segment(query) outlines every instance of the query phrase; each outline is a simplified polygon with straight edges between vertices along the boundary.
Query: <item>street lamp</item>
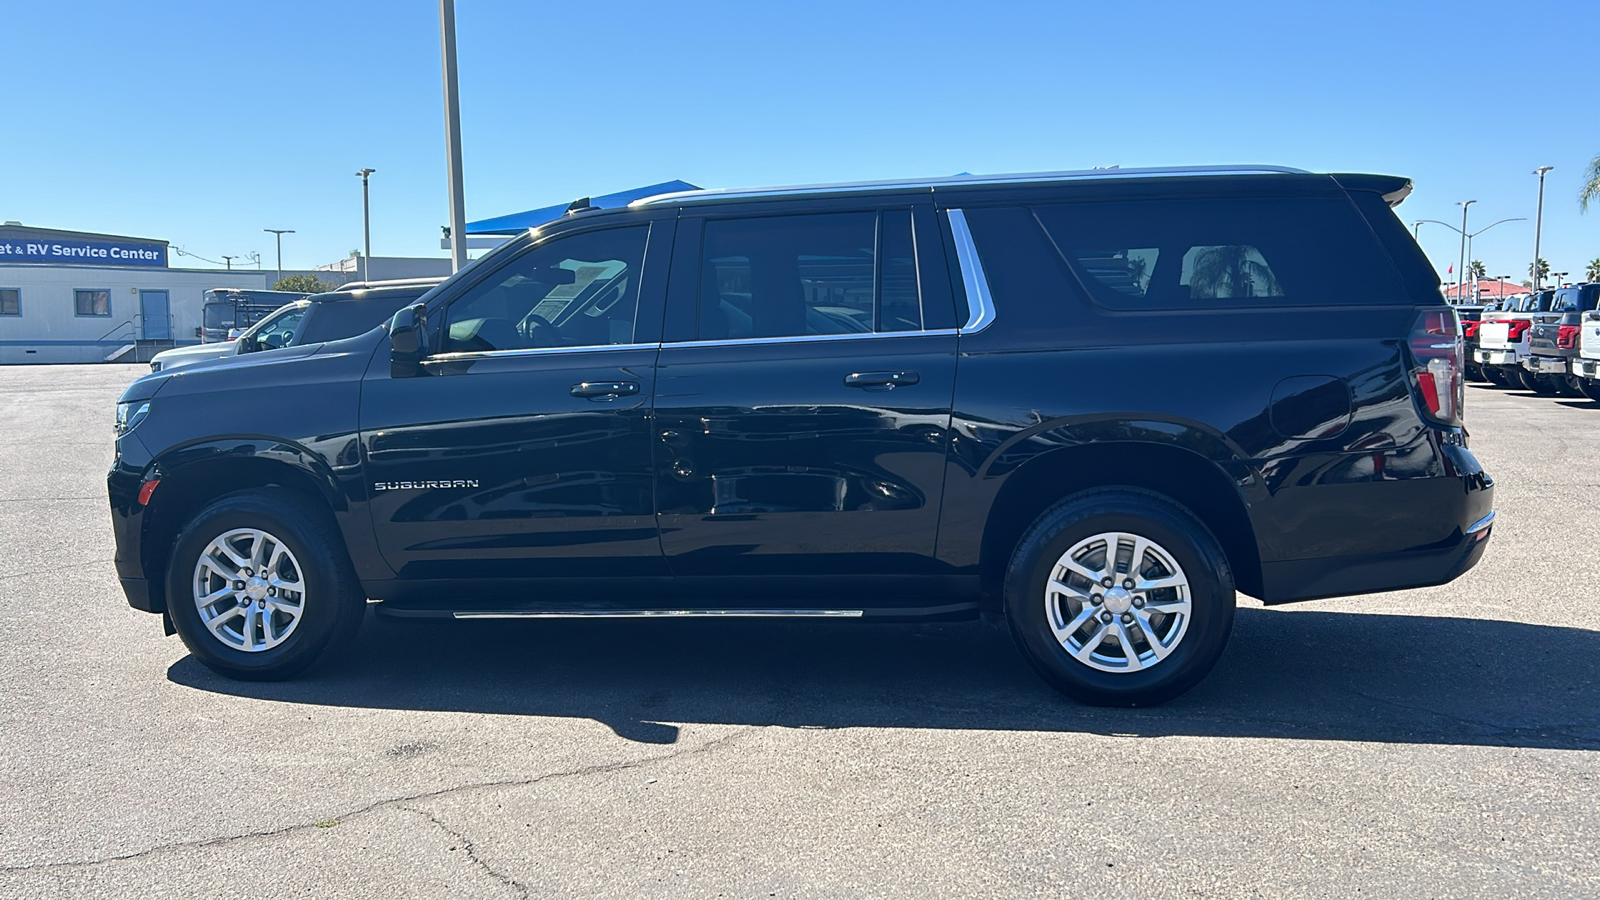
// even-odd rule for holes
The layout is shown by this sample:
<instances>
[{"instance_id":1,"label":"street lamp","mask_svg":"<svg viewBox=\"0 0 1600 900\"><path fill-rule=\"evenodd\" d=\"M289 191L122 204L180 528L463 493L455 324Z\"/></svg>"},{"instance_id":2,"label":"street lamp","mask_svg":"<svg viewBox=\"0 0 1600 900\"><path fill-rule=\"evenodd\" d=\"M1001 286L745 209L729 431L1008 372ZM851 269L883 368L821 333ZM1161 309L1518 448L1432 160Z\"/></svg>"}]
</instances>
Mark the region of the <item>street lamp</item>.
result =
<instances>
[{"instance_id":1,"label":"street lamp","mask_svg":"<svg viewBox=\"0 0 1600 900\"><path fill-rule=\"evenodd\" d=\"M446 131L452 270L459 271L467 262L467 239L465 227L464 199L456 54L454 1L440 0L441 42Z\"/></svg>"},{"instance_id":2,"label":"street lamp","mask_svg":"<svg viewBox=\"0 0 1600 900\"><path fill-rule=\"evenodd\" d=\"M1534 260L1532 267L1533 290L1538 291L1541 286L1541 279L1539 270L1540 248L1540 242L1542 231L1542 203L1545 175L1555 167L1551 166L1540 166L1533 173L1539 177L1538 202L1536 216L1536 236Z\"/></svg>"},{"instance_id":3,"label":"street lamp","mask_svg":"<svg viewBox=\"0 0 1600 900\"><path fill-rule=\"evenodd\" d=\"M224 259L226 268L229 271L231 271L231 260L238 256L222 255L222 259Z\"/></svg>"},{"instance_id":4,"label":"street lamp","mask_svg":"<svg viewBox=\"0 0 1600 900\"><path fill-rule=\"evenodd\" d=\"M1463 256L1463 260L1470 255L1472 239L1501 224L1514 221L1525 221L1525 217L1514 217L1496 221L1475 232L1467 232L1443 221L1435 220L1421 220L1414 224L1419 227L1421 223L1439 224L1454 231L1461 235L1465 246ZM1459 303L1464 287L1465 272L1464 268L1458 276L1456 298ZM1464 216L1463 225L1465 225L1465 204L1459 204L1464 206ZM1477 201L1467 201L1468 204Z\"/></svg>"},{"instance_id":5,"label":"street lamp","mask_svg":"<svg viewBox=\"0 0 1600 900\"><path fill-rule=\"evenodd\" d=\"M372 168L363 168L354 174L362 178L363 185L364 253L362 264L361 280L364 282L368 280L371 251L370 238L369 176L377 171Z\"/></svg>"},{"instance_id":6,"label":"street lamp","mask_svg":"<svg viewBox=\"0 0 1600 900\"><path fill-rule=\"evenodd\" d=\"M1475 200L1457 202L1463 209L1463 222L1459 232L1461 236L1460 247L1460 260L1458 268L1459 285L1464 286L1467 236L1467 220L1468 208ZM1457 293L1457 303L1461 301L1463 291L1462 287L1458 286Z\"/></svg>"},{"instance_id":7,"label":"street lamp","mask_svg":"<svg viewBox=\"0 0 1600 900\"><path fill-rule=\"evenodd\" d=\"M294 230L264 228L263 231L267 233L275 233L277 244L277 281L281 281L283 277L282 272L281 240L282 235L288 233L295 233Z\"/></svg>"}]
</instances>

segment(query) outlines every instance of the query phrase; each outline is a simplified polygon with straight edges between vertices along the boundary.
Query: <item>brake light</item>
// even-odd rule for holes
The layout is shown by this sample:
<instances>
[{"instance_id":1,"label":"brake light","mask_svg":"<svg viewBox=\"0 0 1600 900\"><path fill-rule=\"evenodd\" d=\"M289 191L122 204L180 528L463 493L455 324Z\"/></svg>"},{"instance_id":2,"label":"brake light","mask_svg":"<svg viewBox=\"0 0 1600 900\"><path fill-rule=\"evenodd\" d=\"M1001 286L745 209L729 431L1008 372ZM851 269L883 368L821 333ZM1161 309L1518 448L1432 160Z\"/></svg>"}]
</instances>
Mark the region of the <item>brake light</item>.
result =
<instances>
[{"instance_id":1,"label":"brake light","mask_svg":"<svg viewBox=\"0 0 1600 900\"><path fill-rule=\"evenodd\" d=\"M1561 349L1575 349L1580 331L1580 326L1576 325L1558 325L1557 347Z\"/></svg>"},{"instance_id":2,"label":"brake light","mask_svg":"<svg viewBox=\"0 0 1600 900\"><path fill-rule=\"evenodd\" d=\"M1463 398L1463 349L1456 316L1452 310L1425 310L1417 318L1408 341L1413 363L1411 374L1414 391L1420 400L1425 417L1439 424L1460 426Z\"/></svg>"},{"instance_id":3,"label":"brake light","mask_svg":"<svg viewBox=\"0 0 1600 900\"><path fill-rule=\"evenodd\" d=\"M1532 324L1530 320L1510 320L1508 323L1508 340L1513 343L1517 343L1521 341L1525 333L1530 329Z\"/></svg>"},{"instance_id":4,"label":"brake light","mask_svg":"<svg viewBox=\"0 0 1600 900\"><path fill-rule=\"evenodd\" d=\"M1479 321L1468 321L1463 324L1464 337L1468 339L1472 339L1476 338L1481 324Z\"/></svg>"}]
</instances>

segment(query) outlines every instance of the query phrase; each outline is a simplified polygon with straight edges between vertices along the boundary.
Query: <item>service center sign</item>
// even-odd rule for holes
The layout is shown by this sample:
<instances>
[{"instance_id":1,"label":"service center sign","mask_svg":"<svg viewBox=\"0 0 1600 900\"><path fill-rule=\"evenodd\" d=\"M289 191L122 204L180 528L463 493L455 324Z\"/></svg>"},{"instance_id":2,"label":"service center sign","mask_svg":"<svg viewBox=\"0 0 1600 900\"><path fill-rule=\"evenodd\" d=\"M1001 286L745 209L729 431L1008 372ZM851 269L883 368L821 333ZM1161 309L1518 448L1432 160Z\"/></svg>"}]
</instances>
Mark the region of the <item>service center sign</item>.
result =
<instances>
[{"instance_id":1,"label":"service center sign","mask_svg":"<svg viewBox=\"0 0 1600 900\"><path fill-rule=\"evenodd\" d=\"M48 263L66 265L89 265L167 267L167 245L127 241L121 242L78 240L11 238L0 239L0 262Z\"/></svg>"}]
</instances>

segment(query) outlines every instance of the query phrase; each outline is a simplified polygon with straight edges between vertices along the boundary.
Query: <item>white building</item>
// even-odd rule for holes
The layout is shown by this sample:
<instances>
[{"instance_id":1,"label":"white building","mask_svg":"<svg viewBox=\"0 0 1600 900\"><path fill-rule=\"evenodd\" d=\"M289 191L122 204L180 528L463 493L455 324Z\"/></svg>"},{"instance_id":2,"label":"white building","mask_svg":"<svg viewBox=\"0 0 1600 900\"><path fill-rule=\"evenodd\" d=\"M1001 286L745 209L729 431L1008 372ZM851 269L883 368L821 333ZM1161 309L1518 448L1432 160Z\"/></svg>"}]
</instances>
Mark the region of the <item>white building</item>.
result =
<instances>
[{"instance_id":1,"label":"white building","mask_svg":"<svg viewBox=\"0 0 1600 900\"><path fill-rule=\"evenodd\" d=\"M12 221L0 226L0 364L35 363L72 363L145 360L161 349L198 342L204 291L221 287L267 289L275 273L266 271L170 268L167 241L101 234L25 227Z\"/></svg>"}]
</instances>

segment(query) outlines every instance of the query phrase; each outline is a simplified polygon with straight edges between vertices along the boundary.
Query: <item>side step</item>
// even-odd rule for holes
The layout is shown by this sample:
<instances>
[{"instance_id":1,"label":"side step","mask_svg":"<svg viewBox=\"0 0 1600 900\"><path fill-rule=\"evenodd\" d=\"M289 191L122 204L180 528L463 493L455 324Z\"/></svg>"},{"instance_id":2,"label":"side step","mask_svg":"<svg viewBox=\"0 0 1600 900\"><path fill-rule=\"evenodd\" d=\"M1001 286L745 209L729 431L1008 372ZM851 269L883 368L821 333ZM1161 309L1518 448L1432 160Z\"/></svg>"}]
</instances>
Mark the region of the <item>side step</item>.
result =
<instances>
[{"instance_id":1,"label":"side step","mask_svg":"<svg viewBox=\"0 0 1600 900\"><path fill-rule=\"evenodd\" d=\"M475 612L454 612L453 617L457 619L575 619L598 618L860 618L864 610L776 609L685 609L681 610L653 609L551 609L546 610Z\"/></svg>"}]
</instances>

